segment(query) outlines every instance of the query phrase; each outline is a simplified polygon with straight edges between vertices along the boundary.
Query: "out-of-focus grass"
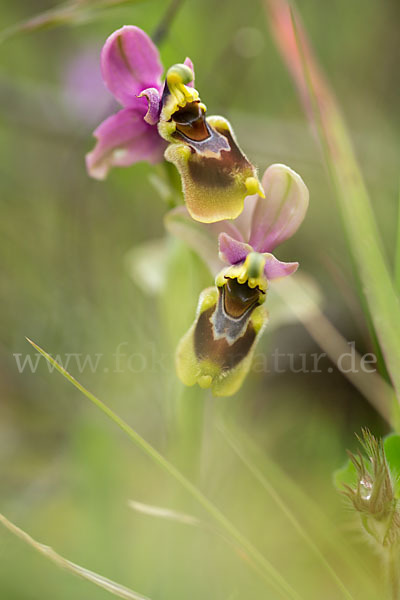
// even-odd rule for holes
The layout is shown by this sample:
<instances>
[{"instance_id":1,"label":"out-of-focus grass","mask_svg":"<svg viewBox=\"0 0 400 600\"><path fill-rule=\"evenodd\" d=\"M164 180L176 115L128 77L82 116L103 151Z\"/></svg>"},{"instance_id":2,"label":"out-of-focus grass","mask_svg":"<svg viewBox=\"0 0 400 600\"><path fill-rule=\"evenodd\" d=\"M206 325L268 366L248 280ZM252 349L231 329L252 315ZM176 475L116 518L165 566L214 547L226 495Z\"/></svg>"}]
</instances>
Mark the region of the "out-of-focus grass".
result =
<instances>
[{"instance_id":1,"label":"out-of-focus grass","mask_svg":"<svg viewBox=\"0 0 400 600\"><path fill-rule=\"evenodd\" d=\"M147 600L135 592L102 576L75 564L56 553L53 549L35 540L25 532L19 528L0 513L0 523L12 533L22 540L41 554L49 559L58 566L93 583L99 587L105 589L115 596L121 597L127 600Z\"/></svg>"},{"instance_id":2,"label":"out-of-focus grass","mask_svg":"<svg viewBox=\"0 0 400 600\"><path fill-rule=\"evenodd\" d=\"M266 597L263 584L225 542L205 531L133 513L127 505L128 498L204 517L168 478L133 448L42 361L35 373L18 371L13 353L29 353L25 334L53 353L103 354L96 372L87 367L80 374L73 359L68 368L88 387L102 397L160 451L186 469L181 450L187 414L177 427L176 412L179 389L173 370L173 342L191 321L199 289L208 283L189 251L179 253L180 279L172 290L176 309L146 295L131 279L124 259L133 246L163 235L162 220L166 208L149 181L150 167L142 165L113 173L104 184L87 180L82 156L92 146L91 132L102 117L98 112L99 95L93 102L93 116L72 100L79 90L66 87L68 65L89 46L98 52L107 34L124 23L134 23L152 33L165 7L164 3L153 1L109 11L104 18L74 27L32 33L4 42L0 50L0 175L2 283L0 321L0 470L1 511L27 531L74 561L156 599ZM213 425L220 420L252 439L258 450L256 465L272 478L265 456L319 505L377 582L377 561L354 532L331 485L331 472L345 459L345 448L353 446L352 433L367 425L378 435L386 426L339 372L328 373L329 361L321 362L323 373L263 372L256 368L236 397L217 401L205 398L201 448L194 447L199 466L190 472L196 483L306 598L338 599L336 587ZM359 305L336 210L322 166L290 82L264 24L263 8L256 3L221 2L215 17L215 2L185 2L162 49L164 64L180 61L188 54L195 63L197 85L210 112L229 116L243 148L262 170L271 162L284 161L301 173L310 189L310 212L300 231L282 250L280 258L300 261L302 269L316 277L326 299L324 310L343 335L362 353L373 351ZM301 7L306 24L346 110L388 250L394 246L397 189L398 116L390 49L396 34L397 3L336 0L328 6L312 0ZM0 532L0 596L9 600L91 598L110 598L109 594L56 569L6 532ZM353 563L340 560L326 540L326 531L306 504L297 512L298 499L288 487L285 500L313 536L329 562L357 598L359 579ZM299 323L266 334L258 350L270 359L272 351L308 355L320 351ZM4 28L32 16L32 2L2 4L2 21ZM252 40L253 56L245 57L245 38ZM120 343L124 356L117 370L115 354ZM53 8L51 2L39 2L34 10Z\"/></svg>"},{"instance_id":3,"label":"out-of-focus grass","mask_svg":"<svg viewBox=\"0 0 400 600\"><path fill-rule=\"evenodd\" d=\"M400 401L400 380L398 367L400 363L400 306L392 276L383 253L380 233L378 229L365 183L354 153L347 129L335 99L314 57L304 29L290 3L285 0L266 0L266 5L270 17L273 34L296 84L305 109L316 132L339 205L360 286L360 291L367 307L385 358L385 363L395 390L398 401Z\"/></svg>"}]
</instances>

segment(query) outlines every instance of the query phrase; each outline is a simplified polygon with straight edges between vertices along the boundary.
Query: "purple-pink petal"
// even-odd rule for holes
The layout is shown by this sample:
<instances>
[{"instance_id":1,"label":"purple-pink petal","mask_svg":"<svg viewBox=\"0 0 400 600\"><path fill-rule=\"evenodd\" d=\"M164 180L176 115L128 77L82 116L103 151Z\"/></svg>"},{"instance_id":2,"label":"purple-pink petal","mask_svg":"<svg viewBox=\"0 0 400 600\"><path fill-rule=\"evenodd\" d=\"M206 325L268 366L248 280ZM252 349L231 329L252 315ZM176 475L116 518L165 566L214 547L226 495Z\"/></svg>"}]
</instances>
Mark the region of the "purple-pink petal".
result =
<instances>
[{"instance_id":1,"label":"purple-pink petal","mask_svg":"<svg viewBox=\"0 0 400 600\"><path fill-rule=\"evenodd\" d=\"M227 263L232 265L237 264L243 261L246 257L252 250L251 246L245 243L233 238L225 233L221 233L218 238L219 248L219 255L222 260Z\"/></svg>"},{"instance_id":2,"label":"purple-pink petal","mask_svg":"<svg viewBox=\"0 0 400 600\"><path fill-rule=\"evenodd\" d=\"M195 80L194 68L193 63L189 57L186 57L184 64L190 68L193 73L193 80L189 83L188 84L187 83L188 87L194 87L194 78Z\"/></svg>"},{"instance_id":3,"label":"purple-pink petal","mask_svg":"<svg viewBox=\"0 0 400 600\"><path fill-rule=\"evenodd\" d=\"M288 263L280 261L272 254L268 253L264 253L266 260L264 271L267 280L271 280L284 277L293 274L297 269L300 263L296 262L290 262Z\"/></svg>"},{"instance_id":4,"label":"purple-pink petal","mask_svg":"<svg viewBox=\"0 0 400 600\"><path fill-rule=\"evenodd\" d=\"M265 199L259 197L253 213L250 238L250 243L257 252L271 252L274 248L288 239L296 232L303 220L308 207L308 189L299 175L287 166L279 164L274 164L267 169L263 177L262 182L265 193Z\"/></svg>"},{"instance_id":5,"label":"purple-pink petal","mask_svg":"<svg viewBox=\"0 0 400 600\"><path fill-rule=\"evenodd\" d=\"M103 47L101 55L101 68L104 82L111 92L123 106L130 108L136 95L140 94L144 89L153 87L159 90L161 86L161 77L163 69L157 48L147 34L136 26L124 26L109 36Z\"/></svg>"},{"instance_id":6,"label":"purple-pink petal","mask_svg":"<svg viewBox=\"0 0 400 600\"><path fill-rule=\"evenodd\" d=\"M144 119L147 123L151 125L155 125L158 121L160 112L160 96L159 91L155 88L147 88L141 92L138 96L139 98L144 97L147 99L148 105L148 109Z\"/></svg>"},{"instance_id":7,"label":"purple-pink petal","mask_svg":"<svg viewBox=\"0 0 400 600\"><path fill-rule=\"evenodd\" d=\"M138 107L124 109L106 119L95 129L94 136L98 139L95 147L86 157L86 164L89 175L97 179L105 179L111 167L115 166L126 167L140 161L146 161L153 163L163 160L163 153L167 143L159 136L156 126L152 126L144 121L145 107Z\"/></svg>"}]
</instances>

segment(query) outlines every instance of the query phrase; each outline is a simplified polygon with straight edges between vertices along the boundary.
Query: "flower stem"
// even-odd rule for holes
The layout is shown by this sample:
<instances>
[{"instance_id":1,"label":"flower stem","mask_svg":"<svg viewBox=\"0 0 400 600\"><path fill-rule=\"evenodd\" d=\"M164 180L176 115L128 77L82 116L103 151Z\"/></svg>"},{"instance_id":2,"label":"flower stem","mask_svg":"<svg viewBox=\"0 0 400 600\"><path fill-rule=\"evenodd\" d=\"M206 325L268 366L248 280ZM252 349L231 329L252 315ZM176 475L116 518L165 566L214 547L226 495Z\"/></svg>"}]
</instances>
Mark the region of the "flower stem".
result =
<instances>
[{"instance_id":1,"label":"flower stem","mask_svg":"<svg viewBox=\"0 0 400 600\"><path fill-rule=\"evenodd\" d=\"M390 547L387 551L386 558L387 567L388 587L388 598L391 600L400 600L400 581L399 558L399 550L397 545L395 545Z\"/></svg>"},{"instance_id":2,"label":"flower stem","mask_svg":"<svg viewBox=\"0 0 400 600\"><path fill-rule=\"evenodd\" d=\"M183 0L172 0L156 29L153 34L152 38L155 44L159 46L164 40L167 36L169 32L170 28L175 17L183 2Z\"/></svg>"},{"instance_id":3,"label":"flower stem","mask_svg":"<svg viewBox=\"0 0 400 600\"><path fill-rule=\"evenodd\" d=\"M203 437L204 417L204 412L206 399L206 395L205 391L197 386L188 388L182 385L180 393L177 396L175 406L175 439L172 447L175 464L189 477L194 481L198 480L200 472L200 466Z\"/></svg>"},{"instance_id":4,"label":"flower stem","mask_svg":"<svg viewBox=\"0 0 400 600\"><path fill-rule=\"evenodd\" d=\"M400 184L399 187L398 205L397 224L396 248L395 257L395 262L394 275L395 285L398 293L400 293Z\"/></svg>"}]
</instances>

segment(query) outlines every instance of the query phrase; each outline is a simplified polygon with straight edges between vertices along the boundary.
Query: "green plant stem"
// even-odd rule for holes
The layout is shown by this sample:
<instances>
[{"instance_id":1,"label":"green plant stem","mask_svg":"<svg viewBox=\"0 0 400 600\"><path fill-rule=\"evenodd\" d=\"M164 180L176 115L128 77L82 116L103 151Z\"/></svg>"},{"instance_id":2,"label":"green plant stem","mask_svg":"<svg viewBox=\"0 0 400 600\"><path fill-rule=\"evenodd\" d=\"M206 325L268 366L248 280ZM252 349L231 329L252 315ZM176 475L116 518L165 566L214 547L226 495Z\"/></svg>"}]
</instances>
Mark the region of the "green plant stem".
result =
<instances>
[{"instance_id":1,"label":"green plant stem","mask_svg":"<svg viewBox=\"0 0 400 600\"><path fill-rule=\"evenodd\" d=\"M183 2L183 0L172 0L165 13L161 21L154 32L152 38L155 44L159 46L162 42L167 36L173 21Z\"/></svg>"},{"instance_id":2,"label":"green plant stem","mask_svg":"<svg viewBox=\"0 0 400 600\"><path fill-rule=\"evenodd\" d=\"M204 411L206 399L206 392L197 386L189 387L180 385L180 390L176 397L175 408L175 427L172 433L173 436L172 445L174 461L183 472L193 480L197 480L200 471L200 467L204 422Z\"/></svg>"},{"instance_id":3,"label":"green plant stem","mask_svg":"<svg viewBox=\"0 0 400 600\"><path fill-rule=\"evenodd\" d=\"M400 296L400 181L399 184L398 202L397 213L397 231L396 240L395 261L395 265L394 276L396 291Z\"/></svg>"},{"instance_id":4,"label":"green plant stem","mask_svg":"<svg viewBox=\"0 0 400 600\"><path fill-rule=\"evenodd\" d=\"M389 591L388 598L391 600L400 600L400 569L399 552L399 548L395 545L389 548L386 553L387 574L388 580L388 587Z\"/></svg>"},{"instance_id":5,"label":"green plant stem","mask_svg":"<svg viewBox=\"0 0 400 600\"><path fill-rule=\"evenodd\" d=\"M167 473L172 477L191 495L231 538L246 556L249 563L263 579L286 599L295 600L301 600L301 596L297 592L262 554L233 524L213 503L172 464L110 408L81 384L44 350L28 338L25 339L74 386L107 416L128 436L130 440L144 452Z\"/></svg>"}]
</instances>

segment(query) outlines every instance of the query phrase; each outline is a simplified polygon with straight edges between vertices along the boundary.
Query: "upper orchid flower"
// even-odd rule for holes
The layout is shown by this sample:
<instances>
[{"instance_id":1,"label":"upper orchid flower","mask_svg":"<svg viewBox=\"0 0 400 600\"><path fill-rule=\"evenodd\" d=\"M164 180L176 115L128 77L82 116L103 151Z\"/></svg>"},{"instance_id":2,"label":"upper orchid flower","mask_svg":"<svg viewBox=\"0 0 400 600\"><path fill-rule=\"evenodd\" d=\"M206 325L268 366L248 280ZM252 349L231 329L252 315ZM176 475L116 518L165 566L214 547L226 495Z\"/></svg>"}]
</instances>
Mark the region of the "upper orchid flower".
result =
<instances>
[{"instance_id":1,"label":"upper orchid flower","mask_svg":"<svg viewBox=\"0 0 400 600\"><path fill-rule=\"evenodd\" d=\"M188 211L195 220L206 223L211 223L222 220L237 218L243 209L245 196L257 193L263 196L264 192L258 180L256 170L239 148L233 131L229 122L222 117L216 116L206 117L206 106L200 101L198 91L185 85L191 80L191 72L186 65L175 65L168 70L158 128L160 135L171 143L163 154L167 160L175 164L182 178L183 190Z\"/></svg>"},{"instance_id":2,"label":"upper orchid flower","mask_svg":"<svg viewBox=\"0 0 400 600\"><path fill-rule=\"evenodd\" d=\"M262 181L266 194L266 199L257 196L247 199L245 209L236 222L225 221L210 225L191 224L189 217L182 214L182 209L176 209L169 214L165 223L170 231L183 238L204 258L213 269L217 268L212 249L216 252L216 239L218 235L219 259L229 265L217 274L215 281L216 287L205 289L200 297L196 319L191 328L182 339L177 350L177 371L180 378L186 385L198 384L203 387L210 387L215 395L226 396L235 393L242 383L250 367L255 345L268 319L268 315L264 307L269 281L292 274L299 267L297 262L286 263L279 260L270 252L294 234L303 220L308 206L309 197L307 188L299 175L286 166L277 164L267 168Z\"/></svg>"},{"instance_id":3,"label":"upper orchid flower","mask_svg":"<svg viewBox=\"0 0 400 600\"><path fill-rule=\"evenodd\" d=\"M229 122L221 117L206 117L206 109L193 85L194 74L192 62L187 58L184 63L172 66L167 72L165 82L161 82L162 68L157 48L143 31L133 26L126 26L115 32L107 39L101 54L101 65L104 82L124 108L104 121L93 133L98 141L93 151L86 156L89 175L103 180L112 166L128 166L143 159L153 163L165 159L175 164L181 176L184 195L188 210L194 219L208 223L235 218L243 211L244 200L247 195L257 193L263 196L263 190L258 180L256 170L239 148Z\"/></svg>"}]
</instances>

